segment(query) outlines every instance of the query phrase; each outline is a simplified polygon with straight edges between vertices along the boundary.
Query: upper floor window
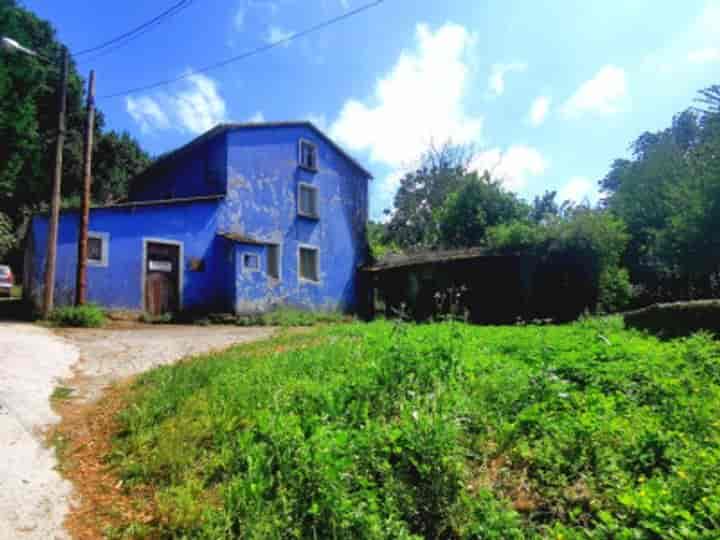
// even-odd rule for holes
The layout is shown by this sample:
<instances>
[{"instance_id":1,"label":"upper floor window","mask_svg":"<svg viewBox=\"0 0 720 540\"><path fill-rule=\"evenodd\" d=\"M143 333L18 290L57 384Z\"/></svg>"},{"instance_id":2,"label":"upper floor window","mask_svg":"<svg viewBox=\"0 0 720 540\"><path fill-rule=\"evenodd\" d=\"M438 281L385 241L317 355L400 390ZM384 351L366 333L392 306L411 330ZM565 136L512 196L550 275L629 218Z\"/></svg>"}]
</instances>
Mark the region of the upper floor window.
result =
<instances>
[{"instance_id":1,"label":"upper floor window","mask_svg":"<svg viewBox=\"0 0 720 540\"><path fill-rule=\"evenodd\" d=\"M305 217L316 218L319 216L318 209L318 188L310 184L300 183L298 187L298 214Z\"/></svg>"},{"instance_id":2,"label":"upper floor window","mask_svg":"<svg viewBox=\"0 0 720 540\"><path fill-rule=\"evenodd\" d=\"M109 236L108 233L88 232L87 251L87 261L90 266L99 266L104 267L108 266Z\"/></svg>"},{"instance_id":3,"label":"upper floor window","mask_svg":"<svg viewBox=\"0 0 720 540\"><path fill-rule=\"evenodd\" d=\"M301 167L314 171L318 171L318 157L317 146L313 143L304 139L300 139L299 144L299 163Z\"/></svg>"}]
</instances>

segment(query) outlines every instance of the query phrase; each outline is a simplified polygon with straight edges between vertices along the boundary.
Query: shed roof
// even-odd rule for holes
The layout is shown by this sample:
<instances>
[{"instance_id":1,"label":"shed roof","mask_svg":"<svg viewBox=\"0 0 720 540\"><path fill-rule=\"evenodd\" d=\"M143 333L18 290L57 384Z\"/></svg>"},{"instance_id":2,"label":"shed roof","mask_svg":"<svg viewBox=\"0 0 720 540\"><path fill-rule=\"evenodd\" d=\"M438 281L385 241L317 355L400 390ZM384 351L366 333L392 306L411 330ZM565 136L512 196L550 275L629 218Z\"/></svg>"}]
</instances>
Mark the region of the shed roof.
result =
<instances>
[{"instance_id":1,"label":"shed roof","mask_svg":"<svg viewBox=\"0 0 720 540\"><path fill-rule=\"evenodd\" d=\"M491 257L499 257L500 255L489 253L487 249L480 247L474 247L464 249L424 251L407 254L391 254L371 265L366 266L364 270L374 272L389 269L407 267L425 264L448 262L469 259Z\"/></svg>"},{"instance_id":2,"label":"shed roof","mask_svg":"<svg viewBox=\"0 0 720 540\"><path fill-rule=\"evenodd\" d=\"M267 128L292 127L306 127L314 131L339 153L369 178L373 178L373 175L321 130L310 121L284 121L278 122L238 123L223 123L218 125L182 146L176 149L161 155L147 168L132 180L133 183L143 180L181 156L207 141L233 130Z\"/></svg>"},{"instance_id":3,"label":"shed roof","mask_svg":"<svg viewBox=\"0 0 720 540\"><path fill-rule=\"evenodd\" d=\"M239 243L255 245L276 245L276 242L273 242L260 239L243 234L237 233L218 233L218 236L222 237L231 241Z\"/></svg>"}]
</instances>

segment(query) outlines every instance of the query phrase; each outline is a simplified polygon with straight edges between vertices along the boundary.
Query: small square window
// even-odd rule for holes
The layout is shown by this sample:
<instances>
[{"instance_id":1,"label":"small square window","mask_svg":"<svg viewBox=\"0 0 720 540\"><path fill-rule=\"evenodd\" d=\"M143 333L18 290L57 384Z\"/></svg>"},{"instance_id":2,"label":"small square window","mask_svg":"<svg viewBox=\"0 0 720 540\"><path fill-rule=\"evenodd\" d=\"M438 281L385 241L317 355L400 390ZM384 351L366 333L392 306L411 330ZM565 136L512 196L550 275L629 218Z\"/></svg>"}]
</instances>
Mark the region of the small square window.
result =
<instances>
[{"instance_id":1,"label":"small square window","mask_svg":"<svg viewBox=\"0 0 720 540\"><path fill-rule=\"evenodd\" d=\"M318 190L316 187L309 184L301 183L298 188L298 213L303 216L312 218L316 218L319 216L318 211Z\"/></svg>"},{"instance_id":2,"label":"small square window","mask_svg":"<svg viewBox=\"0 0 720 540\"><path fill-rule=\"evenodd\" d=\"M88 232L87 251L87 259L88 265L95 266L108 266L108 249L109 237L107 233L102 233Z\"/></svg>"},{"instance_id":3,"label":"small square window","mask_svg":"<svg viewBox=\"0 0 720 540\"><path fill-rule=\"evenodd\" d=\"M315 282L319 282L319 252L317 248L303 247L299 247L299 274L301 279Z\"/></svg>"},{"instance_id":4,"label":"small square window","mask_svg":"<svg viewBox=\"0 0 720 540\"><path fill-rule=\"evenodd\" d=\"M267 272L270 277L276 279L280 279L280 272L279 245L267 245Z\"/></svg>"},{"instance_id":5,"label":"small square window","mask_svg":"<svg viewBox=\"0 0 720 540\"><path fill-rule=\"evenodd\" d=\"M247 253L243 255L243 265L245 269L252 270L259 270L259 258L257 254Z\"/></svg>"},{"instance_id":6,"label":"small square window","mask_svg":"<svg viewBox=\"0 0 720 540\"><path fill-rule=\"evenodd\" d=\"M302 138L299 143L299 163L301 167L313 171L318 171L318 157L317 146L313 143Z\"/></svg>"}]
</instances>

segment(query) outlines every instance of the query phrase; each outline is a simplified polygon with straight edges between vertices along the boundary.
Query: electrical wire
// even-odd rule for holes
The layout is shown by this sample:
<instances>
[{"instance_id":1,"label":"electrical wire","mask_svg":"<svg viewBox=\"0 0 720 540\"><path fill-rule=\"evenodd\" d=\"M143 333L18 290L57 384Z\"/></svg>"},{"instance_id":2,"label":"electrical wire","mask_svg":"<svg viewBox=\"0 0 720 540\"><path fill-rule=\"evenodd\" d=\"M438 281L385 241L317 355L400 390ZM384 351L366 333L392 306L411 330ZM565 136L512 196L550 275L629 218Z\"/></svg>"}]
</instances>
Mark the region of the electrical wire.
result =
<instances>
[{"instance_id":1,"label":"electrical wire","mask_svg":"<svg viewBox=\"0 0 720 540\"><path fill-rule=\"evenodd\" d=\"M173 16L189 6L193 0L181 0L158 15L136 27L104 42L98 45L72 53L75 57L105 49L112 45L117 45L110 50L114 50L145 33L148 29L164 20Z\"/></svg>"},{"instance_id":2,"label":"electrical wire","mask_svg":"<svg viewBox=\"0 0 720 540\"><path fill-rule=\"evenodd\" d=\"M205 73L209 71L223 67L227 65L262 53L325 28L368 10L378 6L386 0L376 0L332 18L278 40L215 63L193 70L191 70L178 77L167 79L154 83L100 96L98 99L109 99L128 95L168 85L188 78L198 74Z\"/></svg>"}]
</instances>

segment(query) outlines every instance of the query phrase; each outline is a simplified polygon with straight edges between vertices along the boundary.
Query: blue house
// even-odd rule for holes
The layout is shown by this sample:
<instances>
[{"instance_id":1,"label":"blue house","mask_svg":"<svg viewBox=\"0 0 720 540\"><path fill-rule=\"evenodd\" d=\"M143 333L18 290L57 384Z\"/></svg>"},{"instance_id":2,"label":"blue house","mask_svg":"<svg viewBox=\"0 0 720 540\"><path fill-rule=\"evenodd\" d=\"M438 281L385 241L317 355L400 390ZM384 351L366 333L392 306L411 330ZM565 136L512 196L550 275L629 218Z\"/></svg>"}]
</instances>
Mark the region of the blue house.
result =
<instances>
[{"instance_id":1,"label":"blue house","mask_svg":"<svg viewBox=\"0 0 720 540\"><path fill-rule=\"evenodd\" d=\"M370 173L310 122L222 124L174 151L162 156L132 182L128 202L92 208L89 223L87 300L111 309L145 311L155 314L179 310L252 312L265 311L277 305L293 305L301 308L352 311L358 304L357 269L367 262L366 226ZM78 211L63 211L60 217L55 289L55 305L70 305L74 300L79 220ZM49 216L41 214L34 216L26 254L26 274L34 303L41 303Z\"/></svg>"}]
</instances>

